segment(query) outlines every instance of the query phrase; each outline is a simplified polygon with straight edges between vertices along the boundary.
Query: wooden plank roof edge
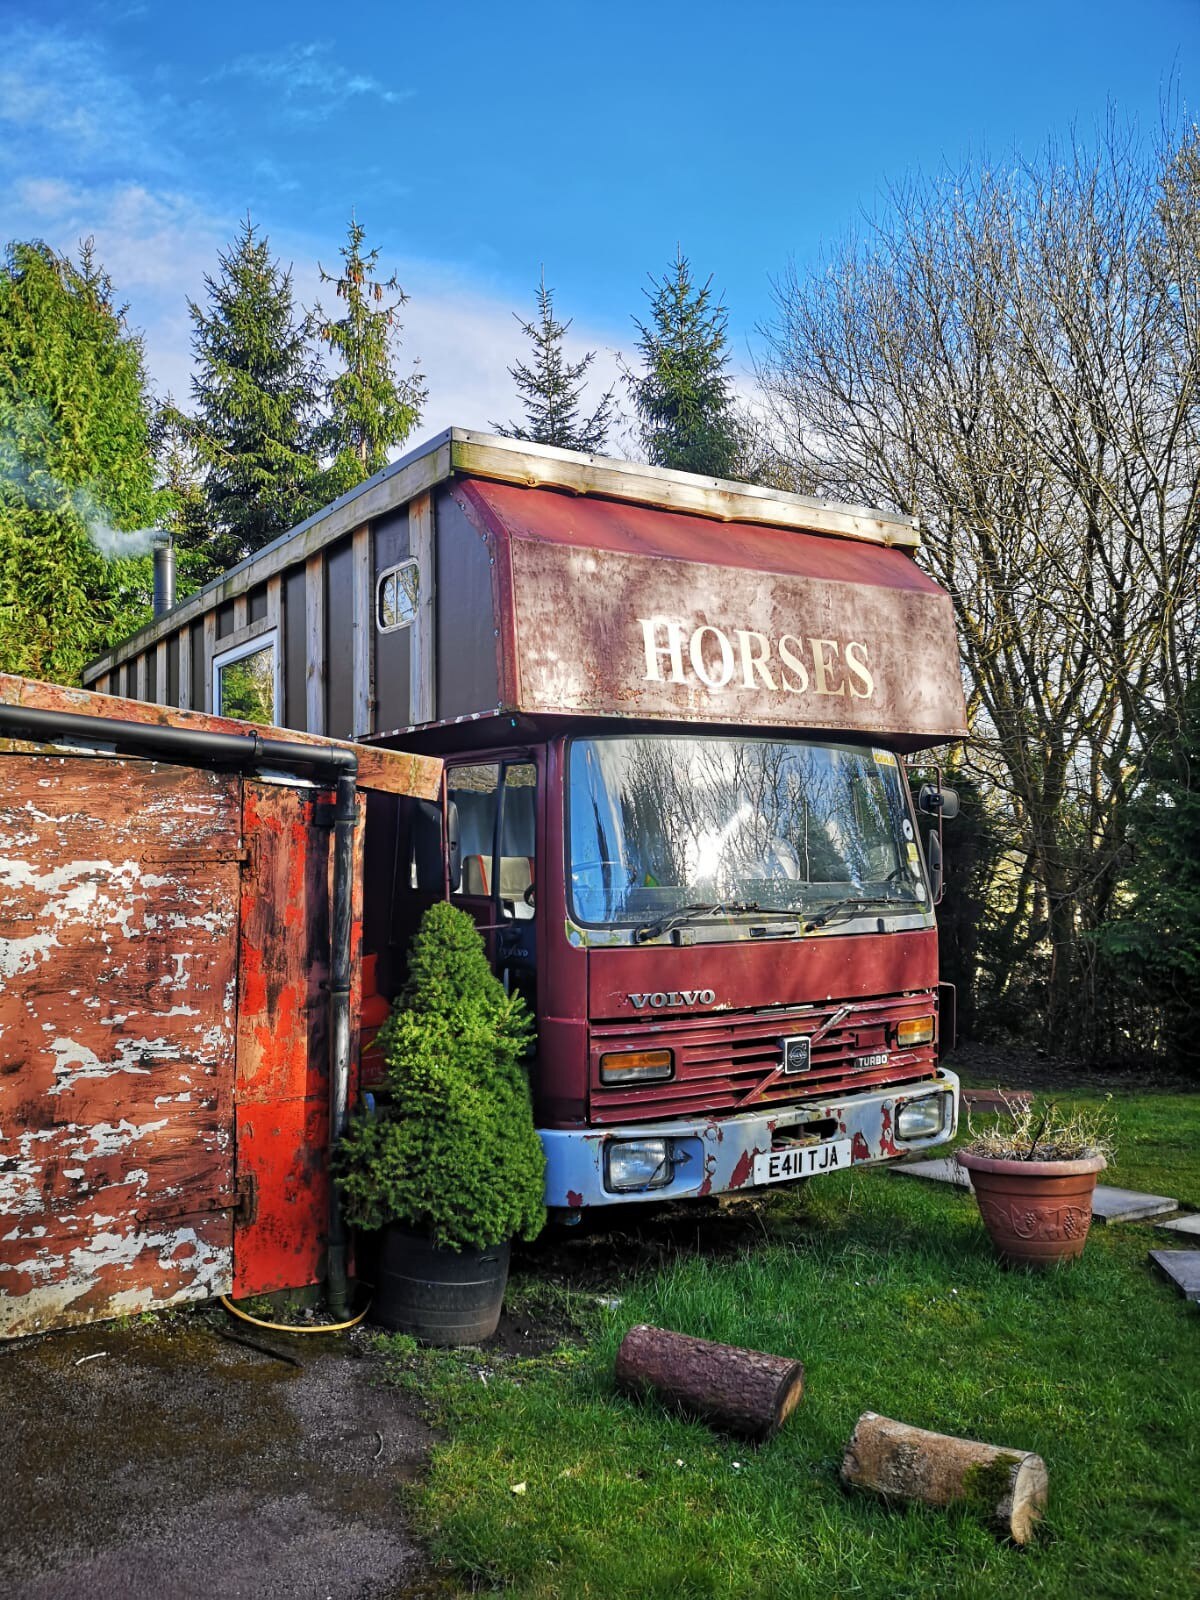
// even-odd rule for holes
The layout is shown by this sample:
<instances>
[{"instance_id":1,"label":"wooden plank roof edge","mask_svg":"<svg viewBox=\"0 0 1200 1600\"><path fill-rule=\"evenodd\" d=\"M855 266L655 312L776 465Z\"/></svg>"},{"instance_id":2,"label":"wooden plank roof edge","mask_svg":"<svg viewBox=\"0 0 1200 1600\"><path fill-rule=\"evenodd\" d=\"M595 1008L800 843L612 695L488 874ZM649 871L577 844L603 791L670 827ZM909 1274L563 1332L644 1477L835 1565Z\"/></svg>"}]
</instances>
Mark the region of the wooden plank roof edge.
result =
<instances>
[{"instance_id":1,"label":"wooden plank roof edge","mask_svg":"<svg viewBox=\"0 0 1200 1600\"><path fill-rule=\"evenodd\" d=\"M659 509L823 534L914 550L921 544L916 518L632 462L529 443L451 426L423 443L268 544L86 666L83 680L91 681L255 583L262 582L372 520L408 503L415 496L458 474L629 502Z\"/></svg>"},{"instance_id":2,"label":"wooden plank roof edge","mask_svg":"<svg viewBox=\"0 0 1200 1600\"><path fill-rule=\"evenodd\" d=\"M437 758L272 726L260 726L202 712L182 710L151 703L0 673L0 704L136 722L140 724L243 735L252 733L297 744L353 750L358 760L358 784L360 788L423 799L435 799L440 789L442 762Z\"/></svg>"},{"instance_id":3,"label":"wooden plank roof edge","mask_svg":"<svg viewBox=\"0 0 1200 1600\"><path fill-rule=\"evenodd\" d=\"M448 431L454 472L534 487L556 488L668 510L708 516L720 521L749 522L915 549L920 542L918 519L758 486L548 446L528 444L457 427Z\"/></svg>"}]
</instances>

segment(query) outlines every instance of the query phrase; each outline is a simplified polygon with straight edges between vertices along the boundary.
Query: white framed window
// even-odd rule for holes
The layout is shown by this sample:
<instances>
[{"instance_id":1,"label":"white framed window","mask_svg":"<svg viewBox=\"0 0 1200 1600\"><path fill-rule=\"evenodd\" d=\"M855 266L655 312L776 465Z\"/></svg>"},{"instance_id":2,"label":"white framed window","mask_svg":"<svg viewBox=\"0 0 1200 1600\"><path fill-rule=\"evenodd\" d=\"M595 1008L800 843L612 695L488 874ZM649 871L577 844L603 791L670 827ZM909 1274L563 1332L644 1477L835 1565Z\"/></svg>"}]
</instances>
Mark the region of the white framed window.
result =
<instances>
[{"instance_id":1,"label":"white framed window","mask_svg":"<svg viewBox=\"0 0 1200 1600\"><path fill-rule=\"evenodd\" d=\"M214 654L212 665L213 694L212 702L214 714L266 725L279 723L282 710L281 677L277 629L272 628L224 651Z\"/></svg>"},{"instance_id":2,"label":"white framed window","mask_svg":"<svg viewBox=\"0 0 1200 1600\"><path fill-rule=\"evenodd\" d=\"M419 563L413 558L382 571L377 581L376 596L376 620L378 631L385 633L399 630L411 625L416 618L419 590Z\"/></svg>"}]
</instances>

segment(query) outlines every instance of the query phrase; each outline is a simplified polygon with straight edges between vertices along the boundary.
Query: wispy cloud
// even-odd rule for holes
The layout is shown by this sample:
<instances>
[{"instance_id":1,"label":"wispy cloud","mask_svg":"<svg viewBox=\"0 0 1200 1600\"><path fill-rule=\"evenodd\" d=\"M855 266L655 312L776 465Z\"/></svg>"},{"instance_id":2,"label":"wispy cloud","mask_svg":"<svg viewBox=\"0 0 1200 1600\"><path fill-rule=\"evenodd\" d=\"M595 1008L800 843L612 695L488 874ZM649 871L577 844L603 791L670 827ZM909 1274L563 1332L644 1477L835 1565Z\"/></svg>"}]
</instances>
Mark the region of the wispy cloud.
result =
<instances>
[{"instance_id":1,"label":"wispy cloud","mask_svg":"<svg viewBox=\"0 0 1200 1600\"><path fill-rule=\"evenodd\" d=\"M348 68L334 58L329 44L321 42L291 45L279 53L246 54L235 58L223 66L213 79L236 77L252 79L276 91L287 115L295 121L314 122L324 121L353 100L371 98L391 107L411 98L414 91L390 87L371 75Z\"/></svg>"},{"instance_id":2,"label":"wispy cloud","mask_svg":"<svg viewBox=\"0 0 1200 1600\"><path fill-rule=\"evenodd\" d=\"M10 237L38 234L58 249L74 253L80 237L94 236L98 258L113 278L119 300L130 302L130 321L143 331L148 367L158 394L170 392L185 405L190 399L192 329L186 306L187 297L204 302L203 274L217 271L217 252L228 247L235 223L185 191L127 183L102 188L47 178L29 178L15 186L12 216L0 205L0 224ZM519 416L519 404L507 367L530 354L512 313L529 314L531 308L487 291L449 262L391 258L384 242L385 267L396 270L411 299L399 315L403 324L402 365L415 360L427 377L431 394L424 431L433 432L452 423L480 428ZM312 307L329 289L319 281L317 262L336 263L336 241L322 241L267 224L273 251L292 270L296 302ZM591 406L619 376L613 331L587 326L576 318L565 341L567 358L576 362L588 348L598 351L588 385ZM19 235L11 223L18 214L25 224Z\"/></svg>"},{"instance_id":3,"label":"wispy cloud","mask_svg":"<svg viewBox=\"0 0 1200 1600\"><path fill-rule=\"evenodd\" d=\"M280 194L294 193L301 189L301 181L271 157L261 157L254 162L253 171L255 177L271 191Z\"/></svg>"},{"instance_id":4,"label":"wispy cloud","mask_svg":"<svg viewBox=\"0 0 1200 1600\"><path fill-rule=\"evenodd\" d=\"M514 305L455 282L453 270L439 270L427 263L406 275L401 265L400 280L413 297L400 314L404 324L404 350L419 358L421 370L426 372L431 396L425 419L430 433L452 424L491 431L490 423L524 419L509 368L517 359L528 360L531 353L513 316ZM605 389L618 381L618 354L610 331L585 328L576 322L563 342L567 360L576 361L589 349L596 351L583 406L585 411L595 406Z\"/></svg>"},{"instance_id":5,"label":"wispy cloud","mask_svg":"<svg viewBox=\"0 0 1200 1600\"><path fill-rule=\"evenodd\" d=\"M143 332L148 369L157 392L189 404L192 330L186 300L204 301L204 274L217 272L217 253L227 248L249 203L284 265L292 264L296 301L310 307L330 291L319 282L318 259L332 270L340 241L282 221L299 177L289 169L287 141L242 152L236 197L219 203L201 181L193 144L199 136L161 91L117 73L105 45L26 25L0 32L0 241L41 237L59 251L75 254L80 239L91 236L120 302L129 301L129 321ZM508 420L520 411L508 367L528 353L512 312L530 313L532 300L520 305L468 268L443 260L399 254L373 226L369 243L380 243L387 271L394 267L412 299L403 311L403 364L417 360L431 390L423 433L454 423L486 429L491 419ZM396 105L407 96L371 77L339 67L324 46L308 44L268 57L241 57L222 72L275 87L297 117L324 117L351 100ZM617 377L617 334L577 318L567 338L568 359L577 360L586 348L599 352L589 377L590 406ZM273 196L273 206L258 198L248 182ZM375 175L368 186L378 194L382 177Z\"/></svg>"},{"instance_id":6,"label":"wispy cloud","mask_svg":"<svg viewBox=\"0 0 1200 1600\"><path fill-rule=\"evenodd\" d=\"M59 172L135 166L144 172L161 172L173 163L173 151L161 135L156 108L113 68L104 49L92 39L68 35L62 30L19 25L0 30L0 163L12 170L30 164Z\"/></svg>"}]
</instances>

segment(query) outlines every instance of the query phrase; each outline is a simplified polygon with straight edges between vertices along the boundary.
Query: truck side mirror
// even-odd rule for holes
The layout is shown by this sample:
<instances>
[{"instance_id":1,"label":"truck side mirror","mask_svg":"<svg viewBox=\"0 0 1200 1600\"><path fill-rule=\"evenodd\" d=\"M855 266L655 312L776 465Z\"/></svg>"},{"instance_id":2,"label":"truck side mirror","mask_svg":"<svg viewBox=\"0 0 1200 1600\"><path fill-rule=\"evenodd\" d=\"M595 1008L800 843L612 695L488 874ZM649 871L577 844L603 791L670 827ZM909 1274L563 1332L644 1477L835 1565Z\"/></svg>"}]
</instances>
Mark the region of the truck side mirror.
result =
<instances>
[{"instance_id":1,"label":"truck side mirror","mask_svg":"<svg viewBox=\"0 0 1200 1600\"><path fill-rule=\"evenodd\" d=\"M461 888L461 839L458 806L455 801L447 801L447 839L450 892L457 893Z\"/></svg>"},{"instance_id":2,"label":"truck side mirror","mask_svg":"<svg viewBox=\"0 0 1200 1600\"><path fill-rule=\"evenodd\" d=\"M926 784L921 785L918 796L918 809L925 814L939 816L944 820L950 820L958 816L959 810L959 799L957 791L939 784Z\"/></svg>"}]
</instances>

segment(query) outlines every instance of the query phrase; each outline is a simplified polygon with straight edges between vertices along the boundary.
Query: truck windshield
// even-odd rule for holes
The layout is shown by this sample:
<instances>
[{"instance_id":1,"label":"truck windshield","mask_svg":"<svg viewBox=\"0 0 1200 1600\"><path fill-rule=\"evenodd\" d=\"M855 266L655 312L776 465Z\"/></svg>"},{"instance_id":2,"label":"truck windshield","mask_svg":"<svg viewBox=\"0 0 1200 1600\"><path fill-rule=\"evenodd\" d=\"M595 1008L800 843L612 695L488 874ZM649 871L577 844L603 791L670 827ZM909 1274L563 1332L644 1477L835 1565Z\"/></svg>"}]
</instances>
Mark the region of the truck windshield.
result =
<instances>
[{"instance_id":1,"label":"truck windshield","mask_svg":"<svg viewBox=\"0 0 1200 1600\"><path fill-rule=\"evenodd\" d=\"M890 901L905 912L928 904L914 829L896 758L890 752L845 745L755 739L648 736L572 740L569 763L569 886L574 918L583 925L640 925L685 909L699 920L742 905L764 911L813 912L854 898L881 902L870 914L885 914Z\"/></svg>"}]
</instances>

